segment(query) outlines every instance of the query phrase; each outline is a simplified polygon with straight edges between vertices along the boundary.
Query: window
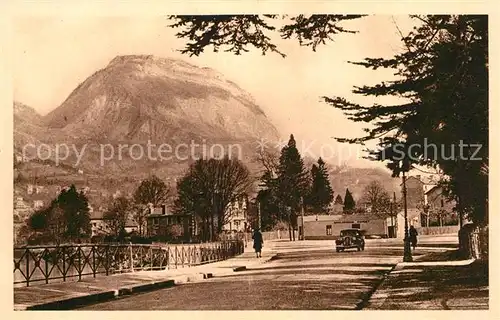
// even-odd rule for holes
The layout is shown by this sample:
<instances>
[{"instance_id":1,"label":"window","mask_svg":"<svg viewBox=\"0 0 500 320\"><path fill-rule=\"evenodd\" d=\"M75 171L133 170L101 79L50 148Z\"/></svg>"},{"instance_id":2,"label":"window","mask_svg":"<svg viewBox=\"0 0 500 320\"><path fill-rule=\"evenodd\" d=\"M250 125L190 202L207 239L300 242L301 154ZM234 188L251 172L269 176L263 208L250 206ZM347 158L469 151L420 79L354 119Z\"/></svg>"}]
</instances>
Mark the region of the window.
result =
<instances>
[{"instance_id":1,"label":"window","mask_svg":"<svg viewBox=\"0 0 500 320\"><path fill-rule=\"evenodd\" d=\"M332 235L332 227L331 225L327 225L326 228L326 235Z\"/></svg>"},{"instance_id":2,"label":"window","mask_svg":"<svg viewBox=\"0 0 500 320\"><path fill-rule=\"evenodd\" d=\"M445 200L441 199L441 207L444 207L444 201Z\"/></svg>"},{"instance_id":3,"label":"window","mask_svg":"<svg viewBox=\"0 0 500 320\"><path fill-rule=\"evenodd\" d=\"M356 224L352 224L352 228L355 229L360 229L360 224L358 223L354 223Z\"/></svg>"}]
</instances>

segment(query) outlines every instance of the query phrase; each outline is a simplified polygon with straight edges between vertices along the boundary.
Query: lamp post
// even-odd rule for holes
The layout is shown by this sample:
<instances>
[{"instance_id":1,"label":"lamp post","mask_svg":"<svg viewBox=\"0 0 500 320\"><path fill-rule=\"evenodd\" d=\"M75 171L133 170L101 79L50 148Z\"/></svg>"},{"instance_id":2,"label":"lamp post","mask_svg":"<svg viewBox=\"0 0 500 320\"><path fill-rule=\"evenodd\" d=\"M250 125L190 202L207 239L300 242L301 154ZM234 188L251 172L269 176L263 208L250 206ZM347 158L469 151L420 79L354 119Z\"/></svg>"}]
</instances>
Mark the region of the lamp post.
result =
<instances>
[{"instance_id":1,"label":"lamp post","mask_svg":"<svg viewBox=\"0 0 500 320\"><path fill-rule=\"evenodd\" d=\"M260 232L262 228L261 209L261 205L259 200L257 200L258 210L258 229Z\"/></svg>"},{"instance_id":2,"label":"lamp post","mask_svg":"<svg viewBox=\"0 0 500 320\"><path fill-rule=\"evenodd\" d=\"M302 229L301 236L301 240L305 240L304 220L304 200L302 196L301 199L301 225Z\"/></svg>"},{"instance_id":3,"label":"lamp post","mask_svg":"<svg viewBox=\"0 0 500 320\"><path fill-rule=\"evenodd\" d=\"M410 244L409 229L408 225L407 208L407 200L406 179L405 172L403 169L402 173L403 187L404 210L405 235L404 236L404 253L403 262L409 262L413 261L412 257Z\"/></svg>"}]
</instances>

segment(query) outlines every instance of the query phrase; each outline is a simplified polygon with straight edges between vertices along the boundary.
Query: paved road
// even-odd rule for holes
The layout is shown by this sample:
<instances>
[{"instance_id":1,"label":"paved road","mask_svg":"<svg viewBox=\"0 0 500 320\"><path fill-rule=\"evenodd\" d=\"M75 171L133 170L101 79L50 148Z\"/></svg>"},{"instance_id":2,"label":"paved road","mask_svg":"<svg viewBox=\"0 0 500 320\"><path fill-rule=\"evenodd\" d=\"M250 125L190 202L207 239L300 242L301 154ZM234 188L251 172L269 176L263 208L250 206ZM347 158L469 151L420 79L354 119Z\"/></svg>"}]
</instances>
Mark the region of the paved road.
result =
<instances>
[{"instance_id":1,"label":"paved road","mask_svg":"<svg viewBox=\"0 0 500 320\"><path fill-rule=\"evenodd\" d=\"M278 310L305 309L309 310L342 309L360 309L370 296L375 288L396 263L401 261L402 247L400 242L381 241L369 241L364 252L355 251L336 253L330 241L283 242L278 244L277 248L280 253L276 259L253 269L228 276L216 278L197 283L186 284L167 289L142 294L86 307L82 310ZM433 248L417 248L416 254L428 253Z\"/></svg>"}]
</instances>

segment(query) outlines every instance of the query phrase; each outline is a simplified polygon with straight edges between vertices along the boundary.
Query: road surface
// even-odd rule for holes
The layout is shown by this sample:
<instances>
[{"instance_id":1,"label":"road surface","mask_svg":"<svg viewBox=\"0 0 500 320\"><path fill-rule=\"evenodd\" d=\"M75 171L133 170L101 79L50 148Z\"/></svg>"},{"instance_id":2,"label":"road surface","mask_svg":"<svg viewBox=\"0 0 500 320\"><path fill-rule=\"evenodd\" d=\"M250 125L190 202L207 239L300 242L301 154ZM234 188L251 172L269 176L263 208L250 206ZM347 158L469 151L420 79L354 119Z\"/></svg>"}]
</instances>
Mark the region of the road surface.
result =
<instances>
[{"instance_id":1,"label":"road surface","mask_svg":"<svg viewBox=\"0 0 500 320\"><path fill-rule=\"evenodd\" d=\"M85 307L80 310L293 310L361 309L384 277L396 263L401 261L403 250L400 242L380 240L368 241L365 251L349 251L336 253L331 241L303 241L278 243L279 254L276 259L249 270L222 277L218 277L200 282L181 285L166 289L141 294ZM415 254L423 254L433 250L424 246L416 249Z\"/></svg>"}]
</instances>

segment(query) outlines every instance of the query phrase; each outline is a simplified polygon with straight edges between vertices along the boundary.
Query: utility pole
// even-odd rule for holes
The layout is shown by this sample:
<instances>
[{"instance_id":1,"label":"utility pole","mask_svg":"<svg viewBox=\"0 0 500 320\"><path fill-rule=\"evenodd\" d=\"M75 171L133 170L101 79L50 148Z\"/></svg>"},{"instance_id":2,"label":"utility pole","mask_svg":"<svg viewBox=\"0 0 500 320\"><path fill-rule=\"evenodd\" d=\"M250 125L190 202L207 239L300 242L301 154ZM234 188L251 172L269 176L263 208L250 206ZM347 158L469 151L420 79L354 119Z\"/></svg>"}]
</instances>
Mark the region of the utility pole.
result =
<instances>
[{"instance_id":1,"label":"utility pole","mask_svg":"<svg viewBox=\"0 0 500 320\"><path fill-rule=\"evenodd\" d=\"M394 229L394 234L397 239L398 225L398 206L396 200L396 193L394 190L393 194L393 198L394 214L395 218Z\"/></svg>"},{"instance_id":2,"label":"utility pole","mask_svg":"<svg viewBox=\"0 0 500 320\"><path fill-rule=\"evenodd\" d=\"M407 199L406 180L405 171L403 170L402 174L403 174L402 178L403 182L403 187L404 209L405 230L404 243L404 253L403 262L411 262L413 261L411 251L410 243L408 226L407 207Z\"/></svg>"},{"instance_id":3,"label":"utility pole","mask_svg":"<svg viewBox=\"0 0 500 320\"><path fill-rule=\"evenodd\" d=\"M304 200L302 196L301 199L301 216L302 232L301 237L302 235L302 240L305 240L305 236L304 221Z\"/></svg>"},{"instance_id":4,"label":"utility pole","mask_svg":"<svg viewBox=\"0 0 500 320\"><path fill-rule=\"evenodd\" d=\"M258 205L258 229L261 230L261 206L260 201L257 201Z\"/></svg>"}]
</instances>

